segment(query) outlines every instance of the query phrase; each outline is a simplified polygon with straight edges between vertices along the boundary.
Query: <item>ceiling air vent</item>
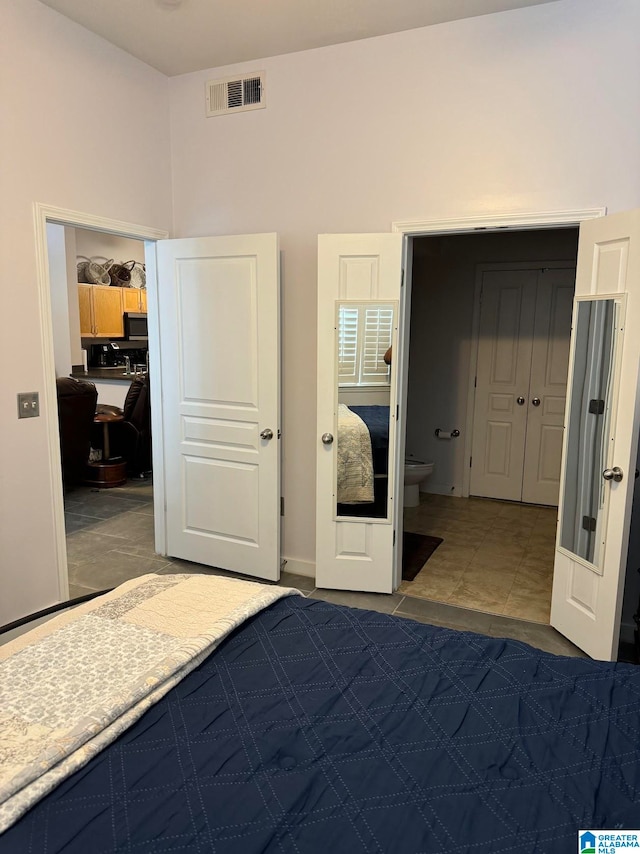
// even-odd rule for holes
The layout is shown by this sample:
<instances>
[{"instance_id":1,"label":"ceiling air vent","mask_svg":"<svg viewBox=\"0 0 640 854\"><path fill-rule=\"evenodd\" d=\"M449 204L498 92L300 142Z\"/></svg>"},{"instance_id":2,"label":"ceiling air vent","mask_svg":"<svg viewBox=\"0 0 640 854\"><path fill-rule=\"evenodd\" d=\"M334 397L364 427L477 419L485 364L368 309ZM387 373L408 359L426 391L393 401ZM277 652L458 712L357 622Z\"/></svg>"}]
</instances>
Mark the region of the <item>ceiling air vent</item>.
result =
<instances>
[{"instance_id":1,"label":"ceiling air vent","mask_svg":"<svg viewBox=\"0 0 640 854\"><path fill-rule=\"evenodd\" d=\"M206 113L207 117L265 108L265 72L255 72L248 74L229 77L206 82Z\"/></svg>"}]
</instances>

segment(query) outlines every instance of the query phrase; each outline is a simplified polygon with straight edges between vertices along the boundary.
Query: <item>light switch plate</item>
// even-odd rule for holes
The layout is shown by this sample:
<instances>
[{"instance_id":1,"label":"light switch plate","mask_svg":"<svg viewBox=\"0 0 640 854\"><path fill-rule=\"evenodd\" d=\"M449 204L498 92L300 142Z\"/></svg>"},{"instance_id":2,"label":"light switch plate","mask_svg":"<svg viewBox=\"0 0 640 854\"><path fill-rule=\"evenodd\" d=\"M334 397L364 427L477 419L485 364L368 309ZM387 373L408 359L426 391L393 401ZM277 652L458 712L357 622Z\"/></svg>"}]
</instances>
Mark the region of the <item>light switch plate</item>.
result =
<instances>
[{"instance_id":1,"label":"light switch plate","mask_svg":"<svg viewBox=\"0 0 640 854\"><path fill-rule=\"evenodd\" d=\"M18 418L22 418L39 417L39 392L29 392L27 393L18 393L17 397L18 401Z\"/></svg>"}]
</instances>

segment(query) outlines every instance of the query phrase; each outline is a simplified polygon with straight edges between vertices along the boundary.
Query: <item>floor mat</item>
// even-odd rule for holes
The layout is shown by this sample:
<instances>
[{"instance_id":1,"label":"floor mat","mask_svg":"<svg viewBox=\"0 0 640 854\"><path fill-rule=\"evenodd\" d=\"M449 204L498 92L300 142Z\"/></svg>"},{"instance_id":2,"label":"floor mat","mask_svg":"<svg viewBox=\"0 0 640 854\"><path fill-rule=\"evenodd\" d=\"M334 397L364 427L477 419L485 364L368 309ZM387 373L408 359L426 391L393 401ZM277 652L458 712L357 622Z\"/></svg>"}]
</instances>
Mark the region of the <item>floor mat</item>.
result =
<instances>
[{"instance_id":1,"label":"floor mat","mask_svg":"<svg viewBox=\"0 0 640 854\"><path fill-rule=\"evenodd\" d=\"M402 579L406 581L413 581L429 558L437 548L443 541L442 538L416 533L404 531L403 536L403 554Z\"/></svg>"}]
</instances>

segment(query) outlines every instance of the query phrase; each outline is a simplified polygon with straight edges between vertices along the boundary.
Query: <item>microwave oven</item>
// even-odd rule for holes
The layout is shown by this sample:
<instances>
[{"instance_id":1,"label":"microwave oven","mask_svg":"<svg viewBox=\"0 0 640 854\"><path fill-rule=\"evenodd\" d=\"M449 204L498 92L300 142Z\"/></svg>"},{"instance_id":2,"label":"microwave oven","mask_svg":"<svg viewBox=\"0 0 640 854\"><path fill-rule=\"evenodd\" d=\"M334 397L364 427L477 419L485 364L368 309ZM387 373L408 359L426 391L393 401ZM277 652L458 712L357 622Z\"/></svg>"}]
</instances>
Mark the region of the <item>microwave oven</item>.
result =
<instances>
[{"instance_id":1,"label":"microwave oven","mask_svg":"<svg viewBox=\"0 0 640 854\"><path fill-rule=\"evenodd\" d=\"M147 313L140 313L124 312L124 335L126 340L147 340L148 336Z\"/></svg>"}]
</instances>

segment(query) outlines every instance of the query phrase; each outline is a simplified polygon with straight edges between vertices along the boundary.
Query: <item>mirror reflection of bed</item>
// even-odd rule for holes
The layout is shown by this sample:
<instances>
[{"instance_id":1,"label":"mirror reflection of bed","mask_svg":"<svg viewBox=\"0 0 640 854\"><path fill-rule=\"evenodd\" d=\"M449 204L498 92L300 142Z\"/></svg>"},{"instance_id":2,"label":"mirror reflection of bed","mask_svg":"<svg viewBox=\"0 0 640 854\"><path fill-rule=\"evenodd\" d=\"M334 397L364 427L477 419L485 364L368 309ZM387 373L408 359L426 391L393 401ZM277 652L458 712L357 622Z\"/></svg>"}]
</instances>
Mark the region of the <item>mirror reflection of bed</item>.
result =
<instances>
[{"instance_id":1,"label":"mirror reflection of bed","mask_svg":"<svg viewBox=\"0 0 640 854\"><path fill-rule=\"evenodd\" d=\"M391 372L390 367L394 330L397 320L397 312L395 303L371 301L363 302L339 301L336 310L336 344L338 387L336 486L336 515L342 517L388 519L388 505Z\"/></svg>"},{"instance_id":2,"label":"mirror reflection of bed","mask_svg":"<svg viewBox=\"0 0 640 854\"><path fill-rule=\"evenodd\" d=\"M337 516L387 518L389 430L389 405L363 405L340 403L338 417L338 490Z\"/></svg>"}]
</instances>

